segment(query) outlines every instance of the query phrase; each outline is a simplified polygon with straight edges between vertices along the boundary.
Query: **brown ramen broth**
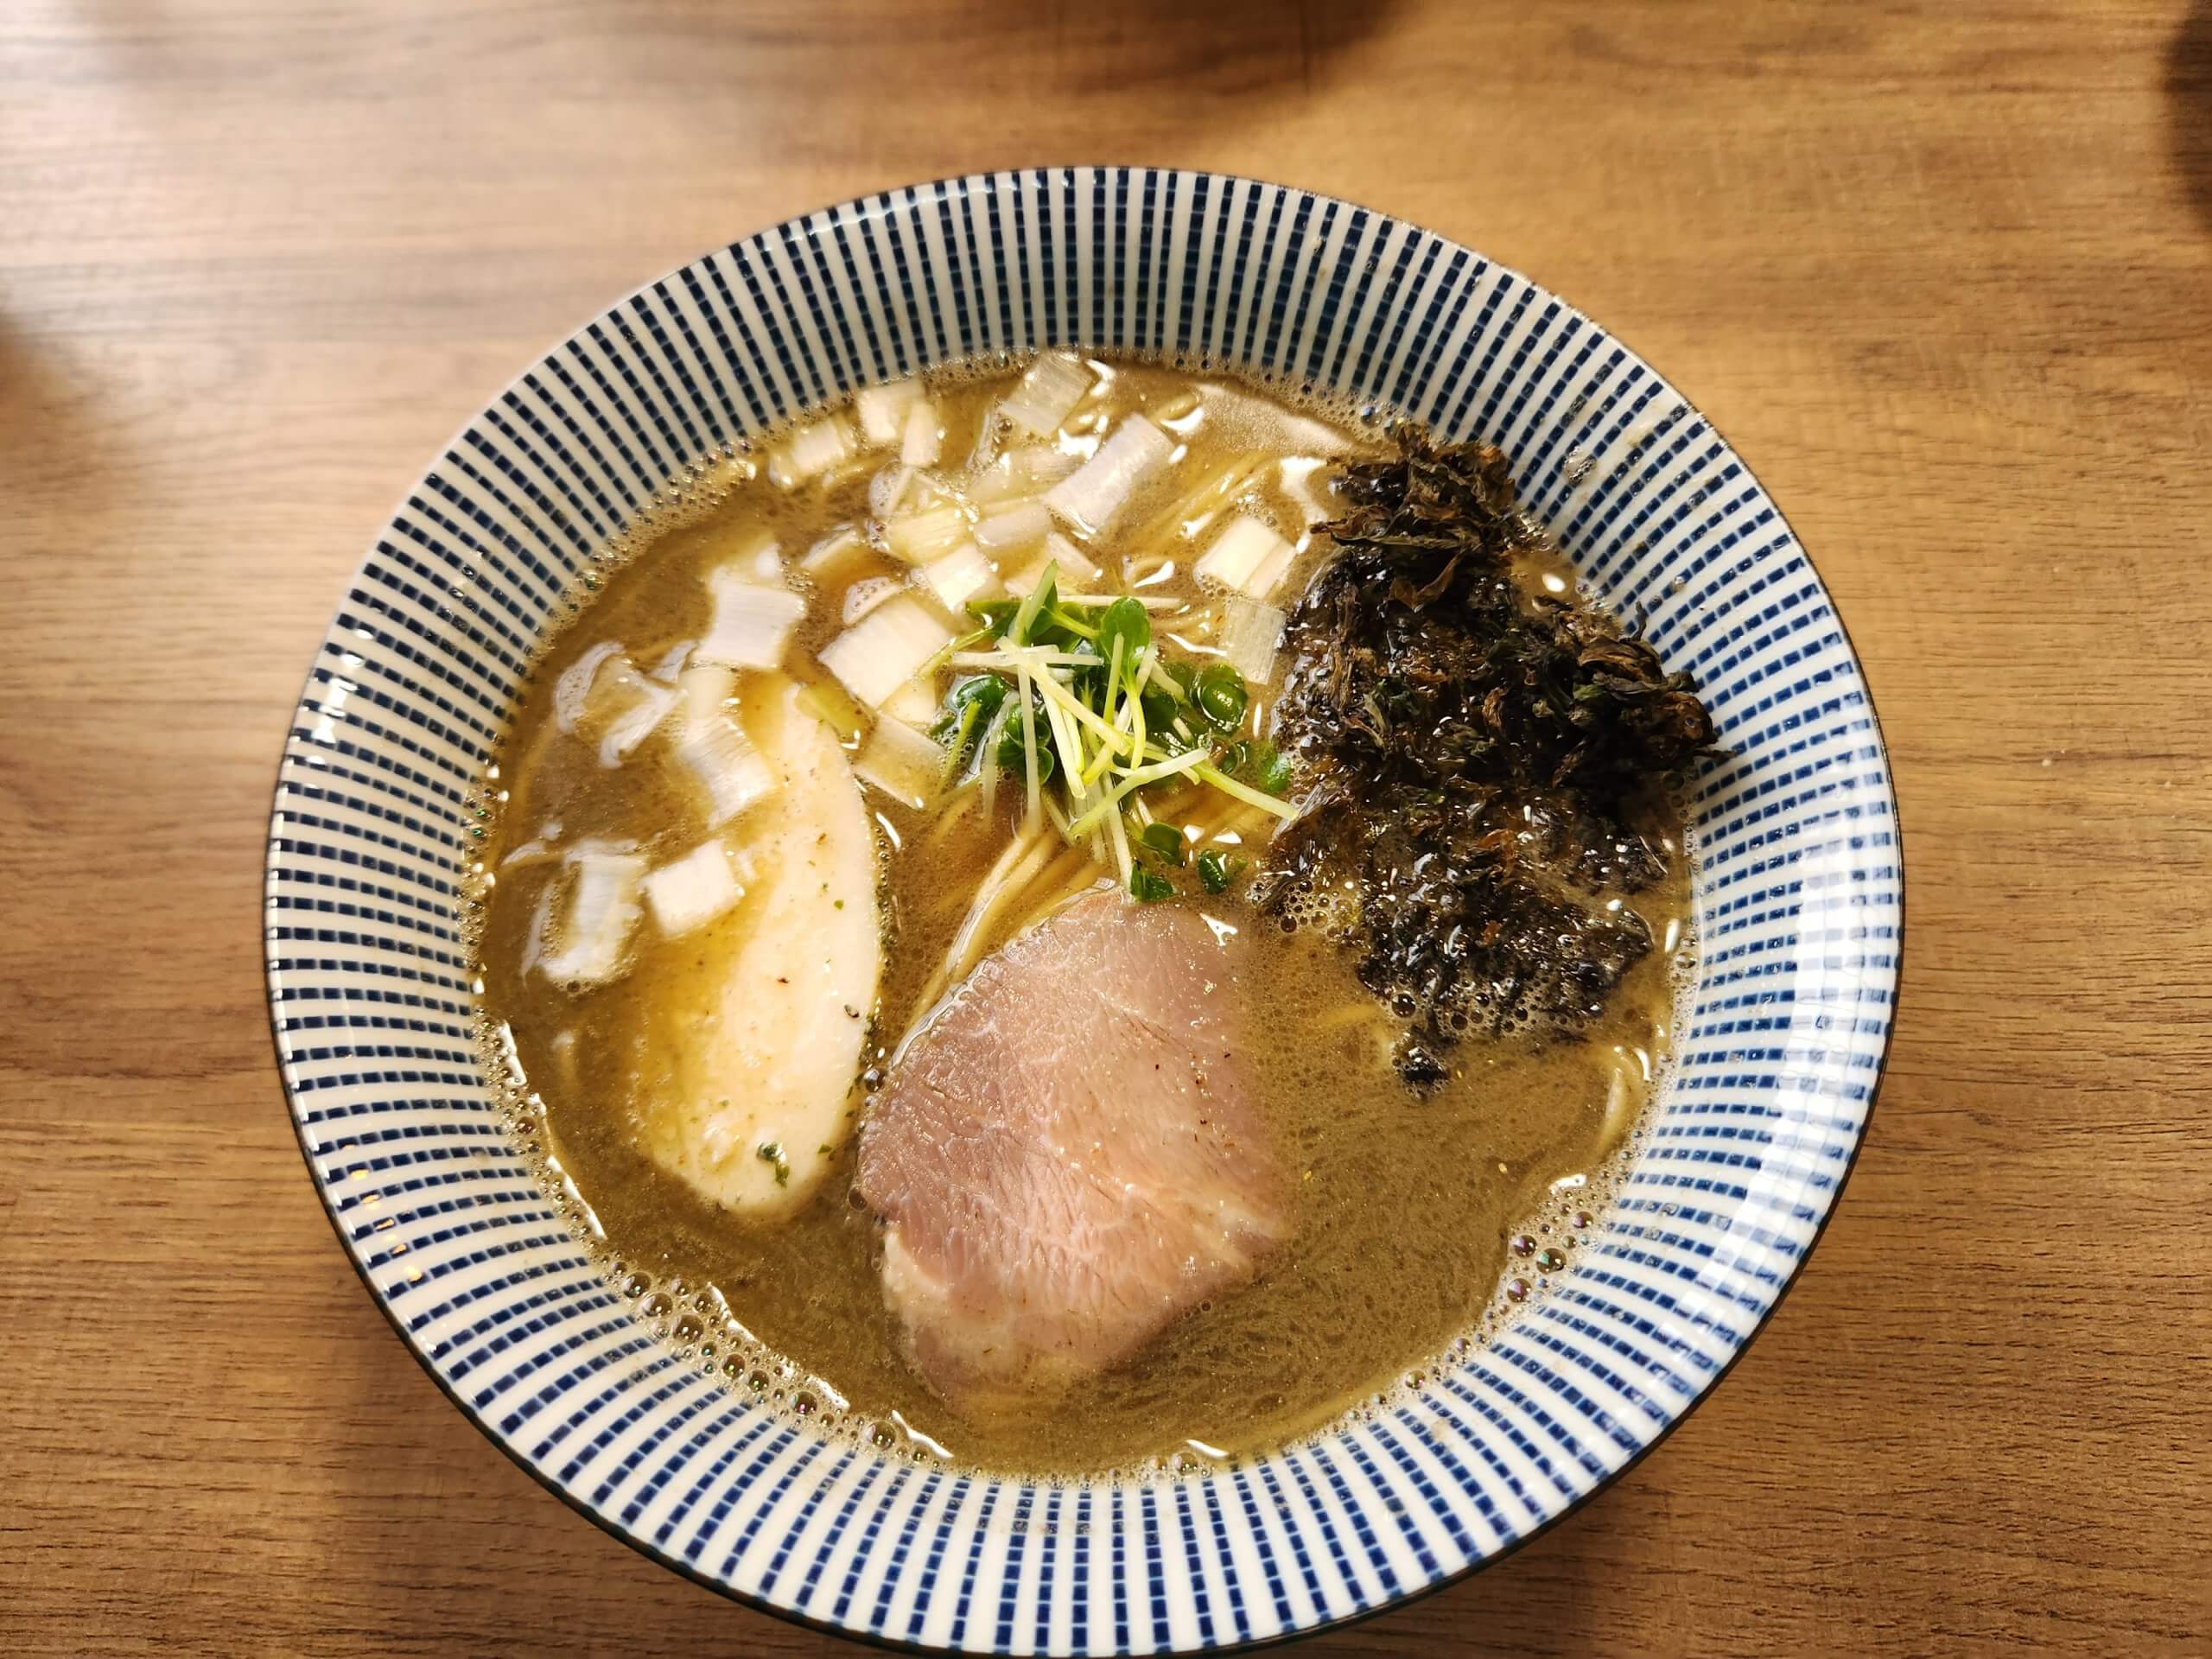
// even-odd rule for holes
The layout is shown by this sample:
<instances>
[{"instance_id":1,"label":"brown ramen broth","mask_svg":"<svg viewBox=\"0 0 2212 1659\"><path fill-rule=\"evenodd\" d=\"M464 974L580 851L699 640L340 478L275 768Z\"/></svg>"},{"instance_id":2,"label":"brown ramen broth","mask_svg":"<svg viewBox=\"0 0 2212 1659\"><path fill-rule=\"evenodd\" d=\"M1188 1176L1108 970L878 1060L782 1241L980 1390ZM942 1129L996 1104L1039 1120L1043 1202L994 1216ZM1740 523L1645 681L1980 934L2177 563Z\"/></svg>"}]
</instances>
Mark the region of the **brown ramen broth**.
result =
<instances>
[{"instance_id":1,"label":"brown ramen broth","mask_svg":"<svg viewBox=\"0 0 2212 1659\"><path fill-rule=\"evenodd\" d=\"M1326 906L1306 903L1295 931L1253 898L1278 818L1185 772L1143 791L1143 813L1180 830L1184 862L1138 852L1137 865L1173 887L1157 905L1195 910L1241 940L1243 1076L1284 1182L1282 1237L1248 1275L1198 1300L1118 1362L1035 1394L945 1399L923 1378L885 1288L883 1224L861 1194L860 1123L885 1100L901 1038L987 953L1096 887L1138 913L1116 858L1026 814L1025 771L1002 772L983 802L988 754L950 788L874 744L887 721L927 728L963 670L935 663L872 709L819 659L837 638L900 605L948 632L977 628L957 601L1018 597L1053 554L1068 614L1097 622L1107 597L1141 595L1160 661L1218 662L1232 606L1192 565L1238 517L1265 524L1294 551L1287 571L1243 576L1287 611L1331 553L1339 464L1384 453L1384 435L1223 378L1120 361L1063 359L1040 386L1020 364L941 376L709 464L660 529L617 553L536 668L493 770L479 935L485 1048L557 1192L649 1313L732 1385L911 1454L1052 1477L1262 1452L1321 1427L1466 1342L1572 1257L1670 1043L1675 991L1689 951L1688 861L1675 809L1655 789L1637 825L1666 856L1666 874L1624 899L1653 940L1580 1031L1470 1037L1449 1048L1442 1081L1415 1090L1393 1065L1405 1025L1363 986ZM758 1145L720 1146L723 1203L671 1167L671 1101L706 1096L738 1115L705 1136L741 1134L758 1075L818 1104ZM1096 534L1035 500L1140 413L1173 445ZM726 633L716 574L735 569L791 594L772 668L690 678L687 646ZM743 754L788 754L831 732L816 773L758 800L759 771L702 786L682 722L732 718ZM1267 735L1287 651L1216 742ZM1567 567L1539 547L1516 556L1512 575L1531 593L1573 591ZM858 797L842 844L795 814L824 791ZM978 923L976 901L1026 836L1027 875ZM855 677L901 666L888 627L868 638ZM1038 435L1011 431L1001 408L1036 391ZM734 1048L716 1024L739 1006L758 1009L758 1030ZM721 845L668 883L656 874L712 838ZM947 574L984 526L989 557ZM880 974L854 969L880 925ZM1202 851L1227 886L1213 893L1197 874ZM755 1058L709 1076L716 1054Z\"/></svg>"}]
</instances>

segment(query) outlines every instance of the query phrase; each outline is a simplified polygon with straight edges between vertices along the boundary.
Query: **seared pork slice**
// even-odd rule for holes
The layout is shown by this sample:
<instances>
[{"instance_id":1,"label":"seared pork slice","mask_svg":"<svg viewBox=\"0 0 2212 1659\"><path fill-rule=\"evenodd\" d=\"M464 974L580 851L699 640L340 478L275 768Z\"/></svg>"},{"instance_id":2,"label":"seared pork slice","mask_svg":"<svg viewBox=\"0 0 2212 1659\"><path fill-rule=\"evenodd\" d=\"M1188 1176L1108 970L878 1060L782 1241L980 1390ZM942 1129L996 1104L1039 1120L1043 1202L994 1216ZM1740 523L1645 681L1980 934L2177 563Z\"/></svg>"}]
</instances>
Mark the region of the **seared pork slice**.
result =
<instances>
[{"instance_id":1,"label":"seared pork slice","mask_svg":"<svg viewBox=\"0 0 2212 1659\"><path fill-rule=\"evenodd\" d=\"M887 1301L906 1327L915 1365L932 1389L957 1407L989 1406L1044 1396L1123 1360L1197 1303L1246 1282L1290 1230L1287 1186L1265 1135L1240 1055L1241 942L1220 938L1197 912L1173 906L1135 906L1103 892L1052 918L989 957L905 1046L861 1130L861 1195L887 1224L883 1276Z\"/></svg>"}]
</instances>

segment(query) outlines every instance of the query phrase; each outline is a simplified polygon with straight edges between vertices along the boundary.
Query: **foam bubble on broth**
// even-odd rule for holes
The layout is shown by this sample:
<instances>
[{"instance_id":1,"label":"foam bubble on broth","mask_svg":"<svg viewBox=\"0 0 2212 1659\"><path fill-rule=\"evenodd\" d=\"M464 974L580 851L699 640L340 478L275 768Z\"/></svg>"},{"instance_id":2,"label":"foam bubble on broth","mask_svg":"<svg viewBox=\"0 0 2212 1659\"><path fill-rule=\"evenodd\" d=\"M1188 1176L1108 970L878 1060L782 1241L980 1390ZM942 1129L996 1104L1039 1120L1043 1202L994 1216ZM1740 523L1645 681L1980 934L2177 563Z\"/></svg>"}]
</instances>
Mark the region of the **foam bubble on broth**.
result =
<instances>
[{"instance_id":1,"label":"foam bubble on broth","mask_svg":"<svg viewBox=\"0 0 2212 1659\"><path fill-rule=\"evenodd\" d=\"M1398 1028L1358 986L1342 946L1359 925L1353 895L1305 894L1282 927L1230 894L1181 900L1262 936L1254 992L1268 1031L1294 1033L1254 1051L1261 1090L1300 1195L1299 1233L1256 1281L1173 1326L1135 1361L1027 1421L963 1421L928 1395L906 1369L878 1286L873 1221L852 1203L849 1138L810 1206L779 1230L732 1224L659 1173L629 1141L626 1115L649 1069L652 980L712 967L652 940L628 981L588 996L581 1010L514 970L534 883L496 879L498 861L558 817L563 838L626 827L649 844L677 806L666 785L649 777L568 794L544 745L546 690L561 669L594 640L614 636L640 662L698 631L698 574L743 537L775 535L810 605L789 660L806 677L813 652L840 631L837 600L850 579L817 584L798 572L798 556L839 522L867 520L870 467L789 495L769 486L759 460L796 422L689 470L577 582L569 620L545 641L480 798L485 851L464 918L480 988L477 1032L504 1118L555 1205L617 1287L687 1359L738 1393L858 1447L1019 1471L1040 1479L1149 1478L1235 1459L1324 1433L1346 1415L1417 1408L1422 1384L1533 1306L1595 1243L1577 1214L1601 1221L1641 1134L1633 1123L1607 1141L1602 1058L1618 1045L1656 1057L1647 1102L1662 1084L1692 953L1686 855L1663 885L1634 901L1659 938L1673 925L1675 944L1631 969L1613 1005L1585 1040L1471 1040L1454 1052L1455 1077L1417 1100L1390 1073L1388 1043ZM1004 842L972 824L933 840L933 814L871 795L880 827L887 963L862 1065L883 1065L975 881ZM1246 449L1310 455L1320 426L1337 453L1372 446L1375 415L1204 365L1097 359L1114 377L1085 406L1157 407L1201 386L1203 417L1186 442L1195 461ZM1025 359L998 358L927 375L946 426L944 472L952 472ZM1240 498L1286 531L1303 530L1310 513L1274 480ZM1560 1266L1539 1272L1510 1248L1523 1235L1561 1250ZM903 576L905 568L872 547L861 576ZM1133 523L1168 505L1157 490L1128 507ZM1310 554L1276 598L1287 606L1315 564ZM1146 594L1190 592L1187 557L1173 578Z\"/></svg>"}]
</instances>

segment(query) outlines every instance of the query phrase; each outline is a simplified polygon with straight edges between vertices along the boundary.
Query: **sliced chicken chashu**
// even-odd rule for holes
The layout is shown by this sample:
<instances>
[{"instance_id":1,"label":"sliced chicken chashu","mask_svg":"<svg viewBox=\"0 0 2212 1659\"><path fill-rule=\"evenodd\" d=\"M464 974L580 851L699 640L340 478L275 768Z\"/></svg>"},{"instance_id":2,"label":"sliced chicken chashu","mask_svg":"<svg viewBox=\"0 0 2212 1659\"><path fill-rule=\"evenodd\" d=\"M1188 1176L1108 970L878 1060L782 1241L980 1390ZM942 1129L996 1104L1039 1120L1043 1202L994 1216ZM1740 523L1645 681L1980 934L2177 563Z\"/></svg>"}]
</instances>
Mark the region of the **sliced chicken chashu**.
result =
<instances>
[{"instance_id":1,"label":"sliced chicken chashu","mask_svg":"<svg viewBox=\"0 0 2212 1659\"><path fill-rule=\"evenodd\" d=\"M743 873L744 895L734 911L697 940L710 972L681 976L683 1007L666 1028L681 1033L663 1084L638 1102L640 1144L648 1155L709 1198L734 1211L766 1219L792 1212L815 1192L836 1149L849 1136L861 1050L882 965L874 838L861 794L837 737L799 702L799 687L781 674L747 674L739 680L737 717L777 784L722 831Z\"/></svg>"}]
</instances>

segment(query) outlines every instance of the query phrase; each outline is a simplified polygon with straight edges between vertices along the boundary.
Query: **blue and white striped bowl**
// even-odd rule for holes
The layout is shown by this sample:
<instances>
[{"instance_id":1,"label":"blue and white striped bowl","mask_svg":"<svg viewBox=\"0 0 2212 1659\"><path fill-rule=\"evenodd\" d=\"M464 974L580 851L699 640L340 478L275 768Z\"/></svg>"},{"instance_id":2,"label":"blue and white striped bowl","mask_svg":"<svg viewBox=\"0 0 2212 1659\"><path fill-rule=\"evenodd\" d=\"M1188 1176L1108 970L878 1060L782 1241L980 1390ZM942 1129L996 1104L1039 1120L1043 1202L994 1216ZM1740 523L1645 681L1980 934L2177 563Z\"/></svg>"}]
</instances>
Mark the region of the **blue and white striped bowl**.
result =
<instances>
[{"instance_id":1,"label":"blue and white striped bowl","mask_svg":"<svg viewBox=\"0 0 2212 1659\"><path fill-rule=\"evenodd\" d=\"M1355 1618L1491 1560L1557 1519L1659 1440L1739 1355L1801 1265L1835 1200L1864 1131L1891 1022L1902 897L1893 797L1867 689L1828 597L1773 503L1706 421L1639 359L1562 302L1465 248L1363 207L1248 180L1141 168L1062 168L945 181L830 208L713 253L622 301L541 359L461 430L375 539L323 643L284 749L266 868L266 953L276 1040L290 1107L315 1182L363 1279L422 1363L483 1432L543 1483L620 1537L701 1582L787 1617L893 1643L1002 1653L1156 1652L1263 1641ZM592 551L635 519L685 463L832 395L938 362L1050 343L1186 356L1389 408L1506 447L1526 497L1596 593L1704 688L1730 755L1705 767L1693 796L1701 956L1678 1062L1624 1186L1571 1268L1497 1338L1383 1414L1263 1461L1141 1488L1057 1488L889 1460L828 1441L716 1385L601 1276L504 1131L470 1042L471 973L456 908L474 834L470 794L542 634L559 620Z\"/></svg>"}]
</instances>

